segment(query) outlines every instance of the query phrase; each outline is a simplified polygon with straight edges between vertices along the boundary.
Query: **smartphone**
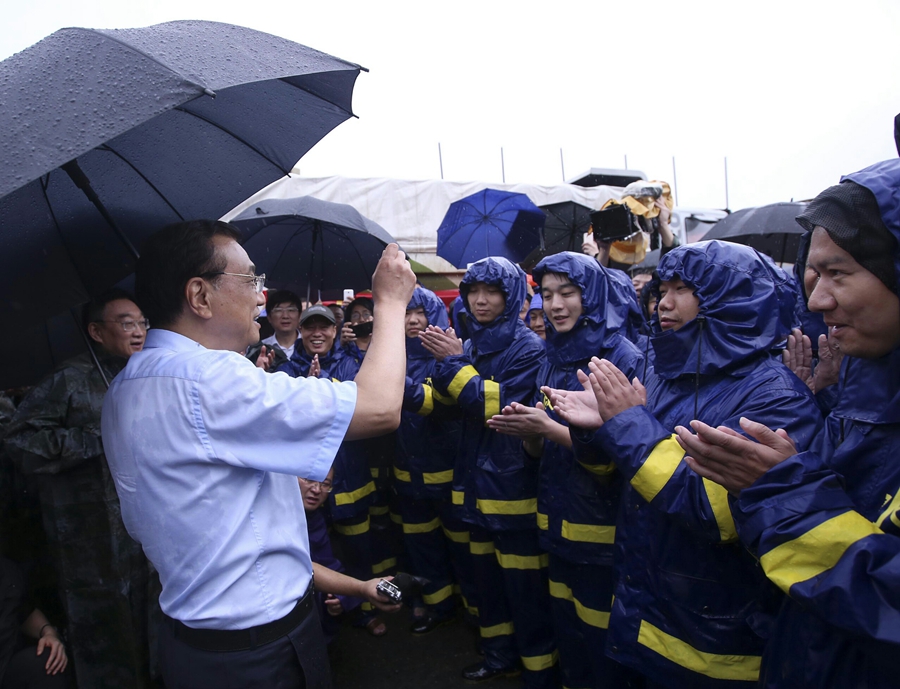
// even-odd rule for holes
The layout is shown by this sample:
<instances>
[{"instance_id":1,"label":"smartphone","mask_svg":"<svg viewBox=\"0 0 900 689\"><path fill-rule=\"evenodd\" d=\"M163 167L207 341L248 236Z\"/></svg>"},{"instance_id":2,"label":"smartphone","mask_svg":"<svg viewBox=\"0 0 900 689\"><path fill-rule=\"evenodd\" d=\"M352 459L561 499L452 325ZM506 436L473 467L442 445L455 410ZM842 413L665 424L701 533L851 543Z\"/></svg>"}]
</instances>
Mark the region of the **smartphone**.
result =
<instances>
[{"instance_id":1,"label":"smartphone","mask_svg":"<svg viewBox=\"0 0 900 689\"><path fill-rule=\"evenodd\" d=\"M353 333L356 337L367 337L371 335L372 331L373 321L368 321L355 324L350 326Z\"/></svg>"},{"instance_id":2,"label":"smartphone","mask_svg":"<svg viewBox=\"0 0 900 689\"><path fill-rule=\"evenodd\" d=\"M351 301L353 301L354 297L354 289L343 289L343 297L342 301L345 306Z\"/></svg>"}]
</instances>

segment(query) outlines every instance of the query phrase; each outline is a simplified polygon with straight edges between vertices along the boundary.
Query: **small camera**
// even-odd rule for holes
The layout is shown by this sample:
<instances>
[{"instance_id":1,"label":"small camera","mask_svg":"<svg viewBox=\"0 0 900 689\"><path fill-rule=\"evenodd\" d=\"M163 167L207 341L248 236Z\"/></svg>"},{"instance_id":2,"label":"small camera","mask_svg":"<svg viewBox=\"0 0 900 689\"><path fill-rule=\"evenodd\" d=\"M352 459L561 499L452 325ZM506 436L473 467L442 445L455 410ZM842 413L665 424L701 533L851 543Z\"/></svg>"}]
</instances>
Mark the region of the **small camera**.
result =
<instances>
[{"instance_id":1,"label":"small camera","mask_svg":"<svg viewBox=\"0 0 900 689\"><path fill-rule=\"evenodd\" d=\"M403 598L401 589L390 581L382 579L376 586L376 591L388 598L395 604L401 603Z\"/></svg>"}]
</instances>

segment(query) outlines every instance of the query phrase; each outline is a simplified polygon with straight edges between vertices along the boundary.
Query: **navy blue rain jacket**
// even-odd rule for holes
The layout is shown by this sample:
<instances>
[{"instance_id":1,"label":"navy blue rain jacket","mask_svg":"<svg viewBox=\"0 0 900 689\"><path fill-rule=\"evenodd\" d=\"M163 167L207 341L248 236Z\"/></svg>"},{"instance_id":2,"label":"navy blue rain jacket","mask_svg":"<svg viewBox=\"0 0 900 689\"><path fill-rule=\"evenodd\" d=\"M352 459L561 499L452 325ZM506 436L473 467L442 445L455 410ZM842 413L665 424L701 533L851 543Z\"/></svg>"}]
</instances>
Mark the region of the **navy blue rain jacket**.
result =
<instances>
[{"instance_id":1,"label":"navy blue rain jacket","mask_svg":"<svg viewBox=\"0 0 900 689\"><path fill-rule=\"evenodd\" d=\"M766 575L788 594L763 662L762 687L896 687L900 682L900 346L878 360L843 358L841 396L826 421L826 428L808 452L802 452L772 469L742 493L735 505L735 515L742 540L757 553ZM870 189L875 195L885 226L900 241L900 160L887 160L844 178ZM895 251L895 267L900 277L900 250Z\"/></svg>"},{"instance_id":2,"label":"navy blue rain jacket","mask_svg":"<svg viewBox=\"0 0 900 689\"><path fill-rule=\"evenodd\" d=\"M808 387L769 353L789 333L791 307L779 294L785 275L774 271L752 248L721 242L707 242L675 248L662 258L658 270L661 281L679 277L694 289L699 301L699 316L676 331L661 332L657 316L653 318L651 340L657 359L646 381L648 404L624 411L606 422L592 437L573 431L576 455L582 463L602 463L612 456L626 483L616 537L617 580L606 653L666 687L751 686L759 677L765 620L771 620L779 602L778 592L766 579L753 558L739 542L726 490L696 474L686 465L672 430L697 418L713 426L724 425L740 432L739 420L743 415L789 432L800 448L806 448L822 426L822 418Z\"/></svg>"},{"instance_id":3,"label":"navy blue rain jacket","mask_svg":"<svg viewBox=\"0 0 900 689\"><path fill-rule=\"evenodd\" d=\"M499 434L487 428L484 423L512 401L529 404L534 397L537 372L545 360L544 342L517 317L525 300L526 280L524 272L505 258L489 257L472 264L463 279L460 289L468 318L469 339L462 355L447 357L436 365L433 380L437 391L452 398L464 413L462 438L454 471L452 498L458 517L492 531L536 528L538 462L526 456L519 438ZM467 299L469 288L476 282L498 285L505 294L505 308L501 316L488 325L479 324L469 310Z\"/></svg>"},{"instance_id":4,"label":"navy blue rain jacket","mask_svg":"<svg viewBox=\"0 0 900 689\"><path fill-rule=\"evenodd\" d=\"M535 401L543 401L548 414L556 422L567 425L553 410L540 391L541 386L578 391L583 389L577 378L578 369L588 374L588 364L593 356L608 360L620 369L629 380L644 375L643 357L635 345L625 337L629 316L628 304L609 295L615 284L611 276L613 269L605 269L594 259L580 253L564 252L544 258L532 272L538 285L547 273L565 274L581 291L582 313L571 332L556 333L545 313L547 341L547 360L538 373L538 395ZM572 450L545 439L541 460L538 506L538 521L541 545L545 550L571 562L612 566L616 519L622 487L622 476L609 464L595 463L588 467L577 463Z\"/></svg>"},{"instance_id":5,"label":"navy blue rain jacket","mask_svg":"<svg viewBox=\"0 0 900 689\"><path fill-rule=\"evenodd\" d=\"M275 370L285 372L294 377L307 377L312 364L313 356L308 354L303 346L302 341L298 339L291 358ZM325 357L319 357L322 378L335 378L337 369L344 356L343 349L334 345Z\"/></svg>"},{"instance_id":6,"label":"navy blue rain jacket","mask_svg":"<svg viewBox=\"0 0 900 689\"><path fill-rule=\"evenodd\" d=\"M434 390L432 382L436 362L432 354L425 349L418 338L406 338L407 373L400 427L398 431L394 468L395 488L398 494L418 499L450 499L454 465L461 432L459 413L452 399L442 396ZM439 297L427 288L417 286L407 309L423 308L429 324L445 330L449 327L448 312Z\"/></svg>"}]
</instances>

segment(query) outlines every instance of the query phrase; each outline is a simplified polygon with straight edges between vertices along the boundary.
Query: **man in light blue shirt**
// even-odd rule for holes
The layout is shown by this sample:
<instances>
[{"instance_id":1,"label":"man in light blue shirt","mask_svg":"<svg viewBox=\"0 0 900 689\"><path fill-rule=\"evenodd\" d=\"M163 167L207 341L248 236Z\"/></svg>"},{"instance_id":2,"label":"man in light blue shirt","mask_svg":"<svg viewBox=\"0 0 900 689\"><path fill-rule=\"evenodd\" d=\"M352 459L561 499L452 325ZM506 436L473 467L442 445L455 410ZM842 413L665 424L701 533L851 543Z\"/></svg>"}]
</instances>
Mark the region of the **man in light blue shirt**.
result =
<instances>
[{"instance_id":1,"label":"man in light blue shirt","mask_svg":"<svg viewBox=\"0 0 900 689\"><path fill-rule=\"evenodd\" d=\"M264 276L258 276L233 227L221 222L192 221L165 228L147 241L136 269L136 297L153 325L144 347L113 382L102 406L103 443L121 502L124 525L159 571L163 589L159 602L167 618L160 635L160 659L166 687L329 686L327 664L310 593L312 574L304 510L296 476L323 481L341 441L390 433L399 423L405 377L404 315L416 278L395 245L388 246L372 280L380 316L369 353L354 383L264 373L240 354L257 340ZM376 580L362 582L315 567L318 590L366 597L374 603L384 602L374 590Z\"/></svg>"}]
</instances>

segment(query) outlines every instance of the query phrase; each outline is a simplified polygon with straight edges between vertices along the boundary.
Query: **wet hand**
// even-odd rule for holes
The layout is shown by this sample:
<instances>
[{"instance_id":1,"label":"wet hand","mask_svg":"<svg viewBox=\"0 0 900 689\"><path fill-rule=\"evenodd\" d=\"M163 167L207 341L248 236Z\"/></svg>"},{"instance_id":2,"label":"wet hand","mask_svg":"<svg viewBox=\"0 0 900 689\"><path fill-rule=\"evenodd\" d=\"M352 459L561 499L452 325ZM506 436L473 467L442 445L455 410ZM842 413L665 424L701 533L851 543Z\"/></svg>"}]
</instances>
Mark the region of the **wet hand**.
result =
<instances>
[{"instance_id":1,"label":"wet hand","mask_svg":"<svg viewBox=\"0 0 900 689\"><path fill-rule=\"evenodd\" d=\"M596 398L593 392L588 376L582 372L578 370L578 379L586 389L581 391L573 391L554 389L547 386L540 388L550 401L553 411L571 426L591 430L596 430L602 426L603 420L599 413Z\"/></svg>"},{"instance_id":2,"label":"wet hand","mask_svg":"<svg viewBox=\"0 0 900 689\"><path fill-rule=\"evenodd\" d=\"M422 343L423 347L433 355L437 361L442 361L445 357L463 354L463 346L462 341L455 336L455 333L451 328L446 331L442 330L438 327L429 325L425 331L419 332L419 338Z\"/></svg>"},{"instance_id":3,"label":"wet hand","mask_svg":"<svg viewBox=\"0 0 900 689\"><path fill-rule=\"evenodd\" d=\"M794 329L788 337L787 346L782 355L783 363L815 393L814 381L812 374L812 349L810 339L798 329Z\"/></svg>"},{"instance_id":4,"label":"wet hand","mask_svg":"<svg viewBox=\"0 0 900 689\"><path fill-rule=\"evenodd\" d=\"M493 416L485 425L501 434L517 436L526 439L534 439L543 437L549 417L546 412L542 403L537 403L536 407L531 407L515 402L501 410L501 414Z\"/></svg>"},{"instance_id":5,"label":"wet hand","mask_svg":"<svg viewBox=\"0 0 900 689\"><path fill-rule=\"evenodd\" d=\"M593 357L589 365L590 374L589 379L591 389L596 397L598 413L603 420L607 421L622 412L633 407L646 404L646 391L637 379L631 383L617 367L608 361Z\"/></svg>"},{"instance_id":6,"label":"wet hand","mask_svg":"<svg viewBox=\"0 0 900 689\"><path fill-rule=\"evenodd\" d=\"M819 349L819 361L813 374L811 388L814 393L822 391L827 387L838 383L843 355L837 343L832 343L829 337L822 335L818 339Z\"/></svg>"},{"instance_id":7,"label":"wet hand","mask_svg":"<svg viewBox=\"0 0 900 689\"><path fill-rule=\"evenodd\" d=\"M751 485L768 470L797 453L795 444L783 429L772 430L762 424L741 417L740 425L749 438L725 426L714 428L696 420L690 424L696 435L683 426L676 427L677 440L686 453L685 462L699 475L721 485L737 497L743 489Z\"/></svg>"},{"instance_id":8,"label":"wet hand","mask_svg":"<svg viewBox=\"0 0 900 689\"><path fill-rule=\"evenodd\" d=\"M376 303L394 302L402 305L404 309L411 299L416 283L416 277L405 255L394 242L386 246L372 278L372 288L373 298Z\"/></svg>"}]
</instances>

